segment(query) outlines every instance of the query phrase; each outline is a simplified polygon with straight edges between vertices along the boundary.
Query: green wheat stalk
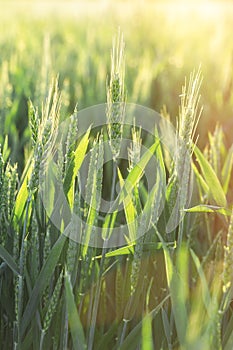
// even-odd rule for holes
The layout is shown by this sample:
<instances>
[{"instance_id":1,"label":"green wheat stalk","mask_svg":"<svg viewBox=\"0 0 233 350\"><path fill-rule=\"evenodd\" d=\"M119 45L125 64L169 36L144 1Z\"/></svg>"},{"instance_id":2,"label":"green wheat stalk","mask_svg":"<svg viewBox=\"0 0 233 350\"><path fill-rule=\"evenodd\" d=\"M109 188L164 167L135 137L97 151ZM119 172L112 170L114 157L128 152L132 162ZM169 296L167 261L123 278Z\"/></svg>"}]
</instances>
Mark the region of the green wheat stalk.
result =
<instances>
[{"instance_id":1,"label":"green wheat stalk","mask_svg":"<svg viewBox=\"0 0 233 350\"><path fill-rule=\"evenodd\" d=\"M233 212L232 210L227 236L227 241L225 246L224 247L224 253L223 272L223 293L226 294L231 287L232 285L233 273L232 269L233 263Z\"/></svg>"}]
</instances>

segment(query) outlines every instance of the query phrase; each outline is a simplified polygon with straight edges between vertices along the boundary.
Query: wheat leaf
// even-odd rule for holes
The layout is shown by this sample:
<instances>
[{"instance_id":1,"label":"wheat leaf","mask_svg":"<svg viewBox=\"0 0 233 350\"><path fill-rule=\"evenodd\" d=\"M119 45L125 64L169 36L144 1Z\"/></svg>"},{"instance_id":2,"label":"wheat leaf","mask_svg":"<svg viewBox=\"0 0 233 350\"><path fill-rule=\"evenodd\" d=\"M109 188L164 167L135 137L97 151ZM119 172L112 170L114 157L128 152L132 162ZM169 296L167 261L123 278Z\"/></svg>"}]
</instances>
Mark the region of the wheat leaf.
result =
<instances>
[{"instance_id":1,"label":"wheat leaf","mask_svg":"<svg viewBox=\"0 0 233 350\"><path fill-rule=\"evenodd\" d=\"M69 325L70 325L71 334L73 342L73 346L75 350L82 350L87 349L84 333L82 325L77 309L75 302L71 283L70 278L68 274L66 274L65 279L66 302L67 306L68 316Z\"/></svg>"},{"instance_id":2,"label":"wheat leaf","mask_svg":"<svg viewBox=\"0 0 233 350\"><path fill-rule=\"evenodd\" d=\"M213 169L200 150L196 147L195 146L194 151L202 171L204 178L215 201L217 205L222 206L220 207L225 207L227 202L225 196L224 191L216 174Z\"/></svg>"},{"instance_id":3,"label":"wheat leaf","mask_svg":"<svg viewBox=\"0 0 233 350\"><path fill-rule=\"evenodd\" d=\"M203 205L199 205L186 209L183 210L186 212L195 213L199 212L200 213L214 213L214 212L222 214L226 216L230 216L232 211L229 209L224 208L222 207L210 205L206 205L202 204Z\"/></svg>"},{"instance_id":4,"label":"wheat leaf","mask_svg":"<svg viewBox=\"0 0 233 350\"><path fill-rule=\"evenodd\" d=\"M14 273L18 275L20 274L19 268L18 267L13 259L6 249L1 245L0 246L0 256L5 262Z\"/></svg>"},{"instance_id":5,"label":"wheat leaf","mask_svg":"<svg viewBox=\"0 0 233 350\"><path fill-rule=\"evenodd\" d=\"M50 252L48 257L40 272L33 289L29 300L27 304L22 318L21 329L21 334L23 335L28 325L34 316L38 305L40 301L40 298L45 288L48 284L50 280L54 273L54 270L58 262L63 248L66 240L66 237L63 235L61 235L54 245Z\"/></svg>"},{"instance_id":6,"label":"wheat leaf","mask_svg":"<svg viewBox=\"0 0 233 350\"><path fill-rule=\"evenodd\" d=\"M133 203L132 196L130 193L126 193L126 195L123 199L123 202L126 220L128 227L130 240L133 241L136 239L136 225L135 220L136 214L136 210ZM121 173L120 169L118 167L118 175L121 189L123 189L124 185L124 180Z\"/></svg>"},{"instance_id":7,"label":"wheat leaf","mask_svg":"<svg viewBox=\"0 0 233 350\"><path fill-rule=\"evenodd\" d=\"M14 212L17 219L18 219L19 221L22 216L26 203L29 194L28 189L28 183L31 176L32 170L32 164L28 169L28 170L25 176L22 184L16 198L15 205L15 210Z\"/></svg>"},{"instance_id":8,"label":"wheat leaf","mask_svg":"<svg viewBox=\"0 0 233 350\"><path fill-rule=\"evenodd\" d=\"M91 128L91 125L81 140L79 144L73 154L73 158L70 162L65 176L64 185L64 191L67 196L71 208L73 207L74 197L74 187L75 179L84 159L88 145L89 141L89 136Z\"/></svg>"},{"instance_id":9,"label":"wheat leaf","mask_svg":"<svg viewBox=\"0 0 233 350\"><path fill-rule=\"evenodd\" d=\"M225 162L223 166L222 173L222 180L224 193L227 194L230 180L231 179L231 175L233 163L233 144L228 151L228 153Z\"/></svg>"}]
</instances>

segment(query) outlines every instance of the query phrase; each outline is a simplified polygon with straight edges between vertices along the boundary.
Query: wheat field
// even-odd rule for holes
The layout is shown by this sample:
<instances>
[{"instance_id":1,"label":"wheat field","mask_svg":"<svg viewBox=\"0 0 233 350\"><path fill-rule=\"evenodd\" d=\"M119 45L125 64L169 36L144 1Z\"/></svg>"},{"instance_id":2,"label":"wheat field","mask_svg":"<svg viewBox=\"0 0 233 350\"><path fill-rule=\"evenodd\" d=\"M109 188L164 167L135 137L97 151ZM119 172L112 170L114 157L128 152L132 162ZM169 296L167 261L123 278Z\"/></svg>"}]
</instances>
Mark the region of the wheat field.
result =
<instances>
[{"instance_id":1,"label":"wheat field","mask_svg":"<svg viewBox=\"0 0 233 350\"><path fill-rule=\"evenodd\" d=\"M231 2L179 3L143 1L118 3L102 1L28 2L1 2L0 18L0 272L0 348L4 350L125 349L176 349L231 350L233 345L232 269L233 259L233 194L232 171L233 159L232 118L233 96L232 43L231 36L233 9Z\"/></svg>"}]
</instances>

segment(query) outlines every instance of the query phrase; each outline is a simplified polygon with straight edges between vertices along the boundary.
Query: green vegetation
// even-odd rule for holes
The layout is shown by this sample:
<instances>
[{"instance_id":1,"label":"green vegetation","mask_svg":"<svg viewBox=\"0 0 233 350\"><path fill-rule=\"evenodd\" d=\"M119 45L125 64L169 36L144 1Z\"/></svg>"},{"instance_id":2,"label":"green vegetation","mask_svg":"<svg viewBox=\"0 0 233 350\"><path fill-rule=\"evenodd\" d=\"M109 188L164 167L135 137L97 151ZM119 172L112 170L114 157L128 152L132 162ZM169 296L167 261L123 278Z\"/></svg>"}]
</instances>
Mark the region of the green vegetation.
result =
<instances>
[{"instance_id":1,"label":"green vegetation","mask_svg":"<svg viewBox=\"0 0 233 350\"><path fill-rule=\"evenodd\" d=\"M213 19L204 23L194 14L202 27L202 31L195 31L196 24L181 23L174 32L175 17L170 12L155 16L152 10L142 16L138 7L130 14L101 10L102 20L93 14L62 17L60 12L52 19L44 14L37 21L34 14L4 12L2 16L0 42L0 254L0 349L51 349L219 349L230 350L233 346L232 268L233 260L232 168L233 162L233 146L223 130L233 107L230 34L222 29L222 40L206 41L212 34ZM177 152L173 158L160 137L160 131L154 124L149 138L133 120L130 127L125 124L125 102L141 104L160 110L165 121L171 120L176 127ZM50 151L54 149L59 132L59 124L68 120L69 127L64 132L63 144L52 152L54 159L50 169L58 184L51 192L49 208L56 208L56 193L60 187L72 212L83 220L78 227L74 215L70 221L69 232L65 235L64 203L59 207L60 222L57 226L44 208L41 197L41 170ZM94 128L89 124L81 137L77 137L80 125L79 112L82 108L106 102L106 126ZM128 235L125 246L109 247L113 229L128 225ZM153 175L154 185L149 192L148 180L144 176L152 158L156 159L157 170ZM131 140L127 162L118 159L125 134ZM89 244L97 226L102 230L102 246ZM87 161L85 177L85 201L82 195L82 180L77 173ZM110 212L102 213L101 195L107 201L115 201ZM112 159L103 166L106 153L105 143L109 140ZM232 13L226 10L223 27L227 28ZM222 126L207 127L222 115ZM80 241L69 238L76 232L82 237ZM193 194L190 202L191 175L193 171ZM118 23L124 31L115 36Z\"/></svg>"}]
</instances>

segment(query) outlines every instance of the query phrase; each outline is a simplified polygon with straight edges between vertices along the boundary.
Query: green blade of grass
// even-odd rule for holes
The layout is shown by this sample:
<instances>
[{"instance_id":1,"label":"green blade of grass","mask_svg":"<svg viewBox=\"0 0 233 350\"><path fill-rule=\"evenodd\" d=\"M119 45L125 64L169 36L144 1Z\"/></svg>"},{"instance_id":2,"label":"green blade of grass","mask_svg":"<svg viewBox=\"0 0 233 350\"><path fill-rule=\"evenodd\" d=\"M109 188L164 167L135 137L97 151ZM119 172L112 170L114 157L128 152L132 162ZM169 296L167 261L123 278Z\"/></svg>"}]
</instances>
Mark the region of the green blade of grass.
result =
<instances>
[{"instance_id":1,"label":"green blade of grass","mask_svg":"<svg viewBox=\"0 0 233 350\"><path fill-rule=\"evenodd\" d=\"M108 239L111 235L112 231L114 227L118 212L115 210L114 212L106 215L103 225L102 232L102 237L104 240Z\"/></svg>"},{"instance_id":2,"label":"green blade of grass","mask_svg":"<svg viewBox=\"0 0 233 350\"><path fill-rule=\"evenodd\" d=\"M214 212L222 214L225 216L231 216L232 210L217 206L210 205L206 205L202 204L203 205L198 205L190 208L184 209L185 212L196 213L214 213Z\"/></svg>"},{"instance_id":3,"label":"green blade of grass","mask_svg":"<svg viewBox=\"0 0 233 350\"><path fill-rule=\"evenodd\" d=\"M14 214L15 212L15 216L19 221L22 216L23 212L25 208L26 202L29 195L28 190L28 182L30 178L32 171L32 164L28 169L28 170L25 176L22 184L16 198L15 205L15 209Z\"/></svg>"},{"instance_id":4,"label":"green blade of grass","mask_svg":"<svg viewBox=\"0 0 233 350\"><path fill-rule=\"evenodd\" d=\"M142 350L153 350L154 348L153 344L152 325L152 316L149 314L148 314L143 318L142 323Z\"/></svg>"},{"instance_id":5,"label":"green blade of grass","mask_svg":"<svg viewBox=\"0 0 233 350\"><path fill-rule=\"evenodd\" d=\"M76 350L83 350L87 349L84 333L82 325L77 309L74 299L74 296L72 291L72 287L69 275L67 274L66 273L65 280L66 302L67 306L68 316L68 320L71 332L71 334L73 342L73 348Z\"/></svg>"},{"instance_id":6,"label":"green blade of grass","mask_svg":"<svg viewBox=\"0 0 233 350\"><path fill-rule=\"evenodd\" d=\"M204 304L208 312L211 306L211 298L207 280L201 264L199 259L192 249L190 250L192 258L196 267L198 274L200 278L202 289L202 295Z\"/></svg>"},{"instance_id":7,"label":"green blade of grass","mask_svg":"<svg viewBox=\"0 0 233 350\"><path fill-rule=\"evenodd\" d=\"M48 284L52 276L53 276L54 270L58 262L63 248L66 240L66 237L63 235L61 235L52 248L47 259L40 272L33 289L28 302L25 309L22 319L21 328L21 334L23 335L32 318L34 317L37 307L40 301L40 298L45 288Z\"/></svg>"},{"instance_id":8,"label":"green blade of grass","mask_svg":"<svg viewBox=\"0 0 233 350\"><path fill-rule=\"evenodd\" d=\"M116 256L129 255L134 253L134 248L136 243L133 243L126 246L122 247L110 252L106 253L105 257L108 258L114 257ZM163 244L160 242L144 242L142 247L143 251L148 252L152 251L159 250L163 249ZM174 242L169 243L165 242L167 243L163 243L168 247L173 248L175 248L175 246ZM102 255L99 255L94 258L94 259L98 259L102 257Z\"/></svg>"},{"instance_id":9,"label":"green blade of grass","mask_svg":"<svg viewBox=\"0 0 233 350\"><path fill-rule=\"evenodd\" d=\"M133 203L132 197L130 193L126 193L126 195L123 199L123 203L125 214L126 220L128 227L130 240L133 241L136 239L136 224L135 220L136 214L136 210ZM124 185L124 180L121 173L120 169L118 167L118 175L121 189L123 189Z\"/></svg>"},{"instance_id":10,"label":"green blade of grass","mask_svg":"<svg viewBox=\"0 0 233 350\"><path fill-rule=\"evenodd\" d=\"M92 231L93 231L93 227L95 223L97 215L96 209L96 185L95 187L96 181L96 172L95 170L93 177L93 184L91 200L87 218L85 234L85 236L83 244L84 244L83 251L83 256L85 257L87 253L89 243Z\"/></svg>"},{"instance_id":11,"label":"green blade of grass","mask_svg":"<svg viewBox=\"0 0 233 350\"><path fill-rule=\"evenodd\" d=\"M181 280L171 259L168 249L164 246L164 255L166 270L167 280L171 295L172 309L173 310L177 333L180 345L185 347L186 337L186 330L188 322L188 316L186 306L186 296L183 292L182 287L183 284Z\"/></svg>"},{"instance_id":12,"label":"green blade of grass","mask_svg":"<svg viewBox=\"0 0 233 350\"><path fill-rule=\"evenodd\" d=\"M163 307L162 309L162 317L163 327L164 331L168 346L168 349L172 348L171 347L171 327L168 317L167 313Z\"/></svg>"},{"instance_id":13,"label":"green blade of grass","mask_svg":"<svg viewBox=\"0 0 233 350\"><path fill-rule=\"evenodd\" d=\"M91 126L90 126L85 134L82 138L74 153L73 154L73 159L70 161L69 166L66 173L64 181L64 191L67 196L71 208L73 207L74 197L74 185L75 179L84 159L89 142L89 136L91 128Z\"/></svg>"},{"instance_id":14,"label":"green blade of grass","mask_svg":"<svg viewBox=\"0 0 233 350\"><path fill-rule=\"evenodd\" d=\"M159 171L156 175L156 182L155 184L149 193L144 207L141 216L138 232L138 236L144 235L149 229L152 225L156 225L159 217L159 208L162 202L163 195L165 191L165 179L164 174Z\"/></svg>"},{"instance_id":15,"label":"green blade of grass","mask_svg":"<svg viewBox=\"0 0 233 350\"><path fill-rule=\"evenodd\" d=\"M130 172L126 179L123 187L120 193L120 203L124 200L128 200L128 198L132 192L133 189L139 181L142 175L143 175L143 171L145 170L146 166L155 152L155 151L159 145L159 140L156 140L152 146L146 150L146 151L143 155L140 160L133 168ZM127 197L125 197L124 193L127 193Z\"/></svg>"},{"instance_id":16,"label":"green blade of grass","mask_svg":"<svg viewBox=\"0 0 233 350\"><path fill-rule=\"evenodd\" d=\"M183 268L181 267L182 263L187 264L187 251L182 252L180 249L179 253L182 256L178 256L178 266L174 265L168 249L162 237L158 231L156 231L158 236L163 245L164 258L165 262L166 273L168 285L170 292L172 307L176 328L178 338L180 346L185 348L186 342L186 333L188 322L188 314L186 305L187 301L187 277L186 275L187 271L187 267ZM185 247L181 247L181 249L186 249Z\"/></svg>"},{"instance_id":17,"label":"green blade of grass","mask_svg":"<svg viewBox=\"0 0 233 350\"><path fill-rule=\"evenodd\" d=\"M119 248L111 252L106 253L105 257L108 258L118 256L133 254L134 251L133 246L134 248L134 244L129 244L131 245L128 245L124 247ZM103 255L100 255L94 258L98 259L102 257L102 256Z\"/></svg>"},{"instance_id":18,"label":"green blade of grass","mask_svg":"<svg viewBox=\"0 0 233 350\"><path fill-rule=\"evenodd\" d=\"M209 188L199 171L193 162L192 163L192 168L194 172L196 178L198 182L200 187L199 189L200 195L201 193L201 188L205 194L209 193Z\"/></svg>"},{"instance_id":19,"label":"green blade of grass","mask_svg":"<svg viewBox=\"0 0 233 350\"><path fill-rule=\"evenodd\" d=\"M12 271L17 275L21 274L20 273L19 269L12 257L5 248L1 245L0 246L0 256L5 262Z\"/></svg>"},{"instance_id":20,"label":"green blade of grass","mask_svg":"<svg viewBox=\"0 0 233 350\"><path fill-rule=\"evenodd\" d=\"M225 207L227 203L224 191L216 174L211 166L197 146L195 146L194 151L195 154L201 168L205 181L208 186L213 198L217 205L222 206L220 207Z\"/></svg>"},{"instance_id":21,"label":"green blade of grass","mask_svg":"<svg viewBox=\"0 0 233 350\"><path fill-rule=\"evenodd\" d=\"M223 189L225 194L227 194L230 181L231 177L232 168L233 164L233 144L228 151L226 159L222 169L222 174L221 172L222 177Z\"/></svg>"},{"instance_id":22,"label":"green blade of grass","mask_svg":"<svg viewBox=\"0 0 233 350\"><path fill-rule=\"evenodd\" d=\"M5 138L3 146L2 155L2 156L4 160L4 162L6 162L10 154L10 150L8 146L8 135L6 135Z\"/></svg>"}]
</instances>

